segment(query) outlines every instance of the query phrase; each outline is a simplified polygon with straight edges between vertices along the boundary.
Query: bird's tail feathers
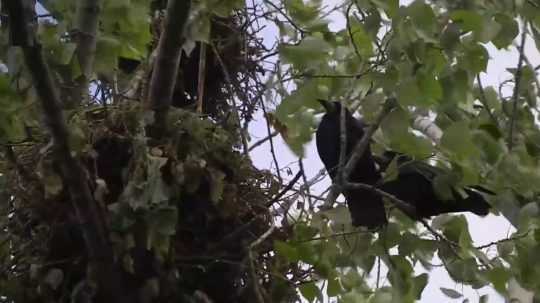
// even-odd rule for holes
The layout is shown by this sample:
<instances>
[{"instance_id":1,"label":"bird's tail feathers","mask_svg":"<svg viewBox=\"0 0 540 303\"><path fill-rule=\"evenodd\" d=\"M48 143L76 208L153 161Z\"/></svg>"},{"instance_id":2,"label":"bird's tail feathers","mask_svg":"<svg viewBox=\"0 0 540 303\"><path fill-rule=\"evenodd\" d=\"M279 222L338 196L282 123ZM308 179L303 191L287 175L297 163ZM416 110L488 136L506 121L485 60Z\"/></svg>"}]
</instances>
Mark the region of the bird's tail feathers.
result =
<instances>
[{"instance_id":1,"label":"bird's tail feathers","mask_svg":"<svg viewBox=\"0 0 540 303\"><path fill-rule=\"evenodd\" d=\"M356 227L363 226L372 229L387 225L387 219L385 209L381 197L376 194L369 191L361 190L353 190L346 193L345 194L352 221L352 225Z\"/></svg>"}]
</instances>

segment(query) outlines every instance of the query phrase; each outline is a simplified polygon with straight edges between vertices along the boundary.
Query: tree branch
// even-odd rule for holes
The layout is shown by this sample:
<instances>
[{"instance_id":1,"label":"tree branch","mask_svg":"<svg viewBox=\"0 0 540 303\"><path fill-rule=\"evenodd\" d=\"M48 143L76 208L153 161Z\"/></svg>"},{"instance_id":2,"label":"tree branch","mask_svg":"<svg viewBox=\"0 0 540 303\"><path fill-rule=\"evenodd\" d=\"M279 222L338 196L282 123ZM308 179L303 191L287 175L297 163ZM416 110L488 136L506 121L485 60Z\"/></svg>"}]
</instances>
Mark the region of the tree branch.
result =
<instances>
[{"instance_id":1,"label":"tree branch","mask_svg":"<svg viewBox=\"0 0 540 303\"><path fill-rule=\"evenodd\" d=\"M479 89L480 97L479 99L489 116L496 128L500 130L500 128L498 122L496 118L491 111L491 110L487 101L487 98L479 75L478 73L476 77Z\"/></svg>"},{"instance_id":2,"label":"tree branch","mask_svg":"<svg viewBox=\"0 0 540 303\"><path fill-rule=\"evenodd\" d=\"M518 63L516 72L515 77L515 82L513 94L512 99L513 104L512 109L508 139L508 145L509 151L512 151L513 145L513 132L515 127L515 123L517 111L517 107L519 96L520 82L522 74L522 69L524 58L524 53L526 37L526 26L524 26L519 47L518 46L519 56Z\"/></svg>"},{"instance_id":3,"label":"tree branch","mask_svg":"<svg viewBox=\"0 0 540 303\"><path fill-rule=\"evenodd\" d=\"M20 1L7 1L3 2L7 7L9 18L9 29L14 38L12 42L14 46L21 46L23 53L24 59L32 79L36 92L40 99L45 121L51 135L53 152L60 167L60 174L67 187L79 225L82 232L89 259L89 268L95 272L98 276L86 277L97 283L101 291L110 299L116 302L126 302L127 293L115 270L112 248L109 244L106 226L97 205L94 200L83 169L77 159L73 157L69 145L69 132L63 114L57 88L53 82L51 74L42 54L41 47L35 36L33 23L35 19L34 0L22 0Z\"/></svg>"},{"instance_id":4,"label":"tree branch","mask_svg":"<svg viewBox=\"0 0 540 303\"><path fill-rule=\"evenodd\" d=\"M356 145L350 157L342 171L343 180L348 180L348 179L359 160L366 150L368 148L369 142L374 133L378 128L384 118L391 110L394 106L395 100L393 99L388 99L375 121L367 130L364 134L362 138ZM340 186L332 186L330 191L324 204L322 207L324 209L331 208L336 199L342 190L342 188L337 188Z\"/></svg>"},{"instance_id":5,"label":"tree branch","mask_svg":"<svg viewBox=\"0 0 540 303\"><path fill-rule=\"evenodd\" d=\"M206 66L206 60L207 46L205 42L200 42L199 61L198 79L197 102L197 112L202 115L203 111L203 107L204 93L206 74L207 71Z\"/></svg>"},{"instance_id":6,"label":"tree branch","mask_svg":"<svg viewBox=\"0 0 540 303\"><path fill-rule=\"evenodd\" d=\"M156 60L150 83L149 92L147 103L154 112L154 137L160 137L166 130L166 120L177 78L183 43L184 40L183 33L188 20L191 4L191 0L169 0L167 4L167 10L164 22L164 28L159 41Z\"/></svg>"},{"instance_id":7,"label":"tree branch","mask_svg":"<svg viewBox=\"0 0 540 303\"><path fill-rule=\"evenodd\" d=\"M99 21L99 14L101 10L101 0L81 0L77 1L76 34L77 47L76 54L82 75L77 80L77 87L75 88L73 93L75 98L71 101L74 103L69 106L75 106L86 100L88 97L88 83L91 76L95 57L97 36Z\"/></svg>"},{"instance_id":8,"label":"tree branch","mask_svg":"<svg viewBox=\"0 0 540 303\"><path fill-rule=\"evenodd\" d=\"M369 190L378 194L383 197L388 199L399 209L412 218L415 219L417 218L416 209L413 205L409 204L393 195L382 190L372 185L367 184L363 183L347 183L343 186L347 189L362 189Z\"/></svg>"}]
</instances>

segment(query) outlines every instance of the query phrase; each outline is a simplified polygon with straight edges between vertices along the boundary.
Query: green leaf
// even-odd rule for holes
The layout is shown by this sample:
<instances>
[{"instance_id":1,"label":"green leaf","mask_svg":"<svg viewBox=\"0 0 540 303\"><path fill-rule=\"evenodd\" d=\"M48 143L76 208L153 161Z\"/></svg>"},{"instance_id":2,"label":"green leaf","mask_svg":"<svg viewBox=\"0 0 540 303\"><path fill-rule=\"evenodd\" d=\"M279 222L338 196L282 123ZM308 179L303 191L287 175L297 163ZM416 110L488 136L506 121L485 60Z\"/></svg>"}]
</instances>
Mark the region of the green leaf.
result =
<instances>
[{"instance_id":1,"label":"green leaf","mask_svg":"<svg viewBox=\"0 0 540 303\"><path fill-rule=\"evenodd\" d=\"M478 31L474 33L474 37L480 42L485 43L492 41L492 39L494 39L501 29L501 25L489 17L484 17L483 20L483 24L480 31Z\"/></svg>"},{"instance_id":2,"label":"green leaf","mask_svg":"<svg viewBox=\"0 0 540 303\"><path fill-rule=\"evenodd\" d=\"M366 302L366 298L361 293L356 290L353 290L347 293L342 296L341 297L340 303L361 303Z\"/></svg>"},{"instance_id":3,"label":"green leaf","mask_svg":"<svg viewBox=\"0 0 540 303\"><path fill-rule=\"evenodd\" d=\"M338 226L351 224L351 220L349 211L347 207L345 206L341 206L341 205L331 209L318 212L316 215L319 216L325 217L332 221L334 224Z\"/></svg>"},{"instance_id":4,"label":"green leaf","mask_svg":"<svg viewBox=\"0 0 540 303\"><path fill-rule=\"evenodd\" d=\"M463 215L458 215L456 216L451 216L448 222L444 224L443 232L446 237L450 240L457 242L461 242L467 246L465 247L469 247L472 241L469 232L468 225L467 221ZM463 241L469 241L467 243Z\"/></svg>"},{"instance_id":5,"label":"green leaf","mask_svg":"<svg viewBox=\"0 0 540 303\"><path fill-rule=\"evenodd\" d=\"M438 80L432 75L425 73L417 73L417 81L418 85L422 98L426 100L421 103L424 104L433 104L437 102L442 98L443 92L442 88Z\"/></svg>"},{"instance_id":6,"label":"green leaf","mask_svg":"<svg viewBox=\"0 0 540 303\"><path fill-rule=\"evenodd\" d=\"M157 157L148 155L148 166L147 170L148 178L148 185L146 189L146 195L148 198L148 202L152 204L157 204L166 201L170 198L171 193L170 188L163 180L161 176L161 169L167 162L169 158L163 157Z\"/></svg>"},{"instance_id":7,"label":"green leaf","mask_svg":"<svg viewBox=\"0 0 540 303\"><path fill-rule=\"evenodd\" d=\"M154 210L150 211L147 215L146 221L152 231L160 234L166 236L172 236L176 234L176 227L178 219L178 211L176 207L168 206L160 207Z\"/></svg>"},{"instance_id":8,"label":"green leaf","mask_svg":"<svg viewBox=\"0 0 540 303\"><path fill-rule=\"evenodd\" d=\"M416 300L420 300L423 291L427 285L429 276L425 273L423 273L413 278L413 287L412 291L413 295Z\"/></svg>"},{"instance_id":9,"label":"green leaf","mask_svg":"<svg viewBox=\"0 0 540 303\"><path fill-rule=\"evenodd\" d=\"M471 90L472 82L473 82L467 71L463 69L458 69L440 78L440 82L443 88L443 98L442 102L446 105L451 105L465 103L467 102L469 97L469 93Z\"/></svg>"},{"instance_id":10,"label":"green leaf","mask_svg":"<svg viewBox=\"0 0 540 303\"><path fill-rule=\"evenodd\" d=\"M448 297L453 299L457 299L463 297L463 295L455 290L447 288L440 287L440 290Z\"/></svg>"},{"instance_id":11,"label":"green leaf","mask_svg":"<svg viewBox=\"0 0 540 303\"><path fill-rule=\"evenodd\" d=\"M475 44L464 44L465 50L464 55L459 58L459 65L470 72L474 74L486 71L487 65L489 59L489 55L485 47L479 44L473 43Z\"/></svg>"},{"instance_id":12,"label":"green leaf","mask_svg":"<svg viewBox=\"0 0 540 303\"><path fill-rule=\"evenodd\" d=\"M459 23L461 27L464 31L468 31L479 32L483 29L483 17L476 12L472 10L457 10L451 13L450 17L454 22Z\"/></svg>"},{"instance_id":13,"label":"green leaf","mask_svg":"<svg viewBox=\"0 0 540 303\"><path fill-rule=\"evenodd\" d=\"M372 0L372 2L380 8L384 10L386 14L388 14L389 17L394 18L398 11L399 7L399 0Z\"/></svg>"},{"instance_id":14,"label":"green leaf","mask_svg":"<svg viewBox=\"0 0 540 303\"><path fill-rule=\"evenodd\" d=\"M436 29L436 19L435 15L431 6L427 4L422 1L415 1L407 8L407 12L411 15L412 19L417 31L424 37L430 37L434 36Z\"/></svg>"},{"instance_id":15,"label":"green leaf","mask_svg":"<svg viewBox=\"0 0 540 303\"><path fill-rule=\"evenodd\" d=\"M299 288L300 292L304 298L310 302L312 302L317 298L321 298L321 293L315 282L309 282L307 283L301 284Z\"/></svg>"},{"instance_id":16,"label":"green leaf","mask_svg":"<svg viewBox=\"0 0 540 303\"><path fill-rule=\"evenodd\" d=\"M460 44L460 31L459 26L453 23L451 23L446 26L443 30L441 35L440 40L441 45L445 50L452 51Z\"/></svg>"},{"instance_id":17,"label":"green leaf","mask_svg":"<svg viewBox=\"0 0 540 303\"><path fill-rule=\"evenodd\" d=\"M381 125L381 129L386 139L390 141L390 147L396 151L405 153L414 157L423 158L429 156L433 150L431 144L426 138L417 137L409 132L409 118L407 113L400 109L396 109L386 116Z\"/></svg>"},{"instance_id":18,"label":"green leaf","mask_svg":"<svg viewBox=\"0 0 540 303\"><path fill-rule=\"evenodd\" d=\"M364 28L363 24L359 23L355 21L351 21L350 28L352 39L351 43L355 44L351 47L355 47L358 51L363 60L364 59L369 57L373 55L373 48L372 41L370 37Z\"/></svg>"},{"instance_id":19,"label":"green leaf","mask_svg":"<svg viewBox=\"0 0 540 303\"><path fill-rule=\"evenodd\" d=\"M480 150L483 159L490 164L494 165L501 159L503 154L504 154L504 150L499 141L497 141L485 131L473 131L473 139L476 144ZM496 128L494 131L498 131Z\"/></svg>"},{"instance_id":20,"label":"green leaf","mask_svg":"<svg viewBox=\"0 0 540 303\"><path fill-rule=\"evenodd\" d=\"M327 282L327 296L330 297L335 297L339 295L343 290L340 283L339 279L334 277L335 278L328 279Z\"/></svg>"},{"instance_id":21,"label":"green leaf","mask_svg":"<svg viewBox=\"0 0 540 303\"><path fill-rule=\"evenodd\" d=\"M105 74L109 74L112 70L117 67L118 63L118 58L120 53L121 47L121 43L115 37L109 36L102 36L98 38L96 46L96 53L94 67L95 72L101 72ZM91 75L85 75L88 77Z\"/></svg>"},{"instance_id":22,"label":"green leaf","mask_svg":"<svg viewBox=\"0 0 540 303\"><path fill-rule=\"evenodd\" d=\"M476 155L478 154L478 150L474 143L471 133L470 129L468 127L466 122L462 122L460 121L453 124L445 130L441 139L441 146L453 154L451 155L457 159L461 159Z\"/></svg>"},{"instance_id":23,"label":"green leaf","mask_svg":"<svg viewBox=\"0 0 540 303\"><path fill-rule=\"evenodd\" d=\"M393 296L391 292L386 288L382 288L382 289L377 290L374 295L370 298L369 303L389 303L393 302Z\"/></svg>"},{"instance_id":24,"label":"green leaf","mask_svg":"<svg viewBox=\"0 0 540 303\"><path fill-rule=\"evenodd\" d=\"M224 180L225 178L225 173L224 173L220 170L212 168L213 167L208 167L208 171L210 176L210 190L209 194L211 202L217 202L221 199L223 192L225 184Z\"/></svg>"},{"instance_id":25,"label":"green leaf","mask_svg":"<svg viewBox=\"0 0 540 303\"><path fill-rule=\"evenodd\" d=\"M283 257L289 261L292 262L296 262L300 260L299 254L297 248L288 244L288 243L282 241L276 240L274 243L274 248L277 254Z\"/></svg>"},{"instance_id":26,"label":"green leaf","mask_svg":"<svg viewBox=\"0 0 540 303\"><path fill-rule=\"evenodd\" d=\"M365 30L369 35L372 39L374 39L378 33L381 26L381 16L378 10L374 9L370 9L368 12L367 16L364 23L365 27Z\"/></svg>"},{"instance_id":27,"label":"green leaf","mask_svg":"<svg viewBox=\"0 0 540 303\"><path fill-rule=\"evenodd\" d=\"M293 19L303 24L308 24L316 20L319 16L318 6L315 1L306 2L299 0L290 0L284 2L286 10L290 15Z\"/></svg>"},{"instance_id":28,"label":"green leaf","mask_svg":"<svg viewBox=\"0 0 540 303\"><path fill-rule=\"evenodd\" d=\"M519 32L519 26L516 20L510 16L500 13L495 15L494 19L501 27L496 36L491 42L499 49L506 48L511 45L515 38Z\"/></svg>"},{"instance_id":29,"label":"green leaf","mask_svg":"<svg viewBox=\"0 0 540 303\"><path fill-rule=\"evenodd\" d=\"M493 286L498 292L502 294L506 293L506 287L507 283L511 277L511 273L507 270L503 268L499 267L496 267L491 269L486 273L487 279L491 282Z\"/></svg>"},{"instance_id":30,"label":"green leaf","mask_svg":"<svg viewBox=\"0 0 540 303\"><path fill-rule=\"evenodd\" d=\"M292 64L297 68L301 70L310 67L319 65L324 61L332 47L321 37L315 35L313 36L309 36L305 38L297 45L281 45L279 48L280 56L284 62Z\"/></svg>"}]
</instances>

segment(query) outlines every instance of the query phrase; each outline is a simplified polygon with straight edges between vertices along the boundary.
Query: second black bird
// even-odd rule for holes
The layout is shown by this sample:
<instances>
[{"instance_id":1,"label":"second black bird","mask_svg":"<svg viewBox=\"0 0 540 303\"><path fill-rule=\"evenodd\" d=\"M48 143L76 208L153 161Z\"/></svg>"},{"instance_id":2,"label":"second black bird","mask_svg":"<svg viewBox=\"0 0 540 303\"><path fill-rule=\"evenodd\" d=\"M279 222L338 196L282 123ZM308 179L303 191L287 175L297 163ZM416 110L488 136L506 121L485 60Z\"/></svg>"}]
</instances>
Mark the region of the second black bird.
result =
<instances>
[{"instance_id":1,"label":"second black bird","mask_svg":"<svg viewBox=\"0 0 540 303\"><path fill-rule=\"evenodd\" d=\"M416 211L413 219L427 218L444 213L449 213L467 211L483 216L489 213L490 206L486 201L483 194L493 194L479 186L464 188L465 195L460 195L456 188L451 188L447 196L443 198L436 191L433 184L436 177L444 173L441 169L420 161L413 161L409 157L392 152L386 152L378 163L383 168L397 155L398 172L397 177L390 181L381 183L381 174L375 164L375 160L368 146L350 175L348 181L374 185L386 192L415 207ZM333 181L337 179L340 151L340 118L341 104L337 102L320 101L326 111L316 132L317 149L320 157ZM345 190L344 193L354 226L365 226L369 228L375 228L386 224L387 220L384 206L381 196L370 190L356 189L352 190ZM346 154L348 159L357 143L364 136L363 123L346 110Z\"/></svg>"}]
</instances>

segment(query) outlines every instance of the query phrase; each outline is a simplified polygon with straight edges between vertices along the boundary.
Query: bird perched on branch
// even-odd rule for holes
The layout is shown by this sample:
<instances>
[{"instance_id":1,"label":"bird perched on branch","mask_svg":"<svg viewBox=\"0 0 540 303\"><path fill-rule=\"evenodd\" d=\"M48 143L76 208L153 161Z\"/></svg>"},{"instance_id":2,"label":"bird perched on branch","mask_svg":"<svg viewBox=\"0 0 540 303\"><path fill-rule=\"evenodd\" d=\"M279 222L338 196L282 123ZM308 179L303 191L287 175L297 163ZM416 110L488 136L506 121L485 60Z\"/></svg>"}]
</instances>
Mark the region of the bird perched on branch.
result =
<instances>
[{"instance_id":1,"label":"bird perched on branch","mask_svg":"<svg viewBox=\"0 0 540 303\"><path fill-rule=\"evenodd\" d=\"M424 162L415 160L405 155L390 151L385 151L382 157L373 157L383 172L387 166L395 157L398 168L397 178L382 183L379 188L386 192L392 194L401 200L415 206L416 210L416 218L427 218L444 213L448 213L468 211L480 216L486 216L489 212L490 206L486 201L483 194L494 194L494 193L480 186L467 187L463 188L463 194L449 184L442 181L438 193L435 189L436 178L449 175L442 169L428 164Z\"/></svg>"},{"instance_id":2,"label":"bird perched on branch","mask_svg":"<svg viewBox=\"0 0 540 303\"><path fill-rule=\"evenodd\" d=\"M347 181L353 183L361 183L373 185L414 207L413 219L427 218L444 213L469 211L481 216L488 215L490 207L482 194L494 194L479 186L463 188L463 195L455 188L449 185L445 187L444 195L435 190L434 185L436 178L445 174L444 170L420 161L414 161L410 157L390 151L385 152L382 157L373 157L369 145L352 171ZM337 182L339 175L339 163L341 144L340 117L342 105L338 102L319 100L326 111L318 127L316 134L317 149L320 157L333 181ZM385 225L387 221L384 205L380 195L369 189L358 189L345 189L343 193L346 199L351 216L353 226L362 226L373 228ZM354 148L364 135L364 123L355 118L346 108L345 112L346 122L346 162L349 158ZM381 178L381 172L385 169L396 156L398 169L396 178L383 182ZM380 171L375 163L379 165Z\"/></svg>"},{"instance_id":3,"label":"bird perched on branch","mask_svg":"<svg viewBox=\"0 0 540 303\"><path fill-rule=\"evenodd\" d=\"M319 100L327 112L322 118L316 133L316 144L319 155L333 181L337 181L339 169L340 147L341 143L340 138L340 122L341 104L338 102L331 102ZM343 193L346 199L351 216L353 226L365 226L369 228L373 228L378 227L387 223L386 215L384 206L381 196L372 191L364 189L346 189ZM351 182L374 184L380 180L381 176L377 169L369 147L368 146L356 165L348 179ZM363 130L364 126L362 122L353 117L350 112L346 109L346 160L350 157L352 151L357 142L360 141L364 134Z\"/></svg>"}]
</instances>

